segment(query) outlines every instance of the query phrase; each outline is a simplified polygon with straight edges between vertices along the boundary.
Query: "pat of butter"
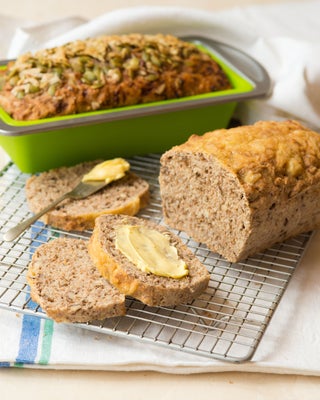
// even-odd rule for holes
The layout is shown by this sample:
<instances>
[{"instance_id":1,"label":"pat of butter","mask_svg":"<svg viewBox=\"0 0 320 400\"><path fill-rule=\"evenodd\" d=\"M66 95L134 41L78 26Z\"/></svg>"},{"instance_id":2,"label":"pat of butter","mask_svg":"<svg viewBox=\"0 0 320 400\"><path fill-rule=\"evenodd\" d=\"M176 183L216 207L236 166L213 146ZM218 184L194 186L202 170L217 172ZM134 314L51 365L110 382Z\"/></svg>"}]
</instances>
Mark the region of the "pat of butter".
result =
<instances>
[{"instance_id":1,"label":"pat of butter","mask_svg":"<svg viewBox=\"0 0 320 400\"><path fill-rule=\"evenodd\" d=\"M143 272L149 272L156 275L173 278L181 278L185 276L189 273L186 263L178 256L177 250L174 246L170 244L169 238L165 235L157 231L143 226L123 225L116 228L116 234L115 247Z\"/></svg>"},{"instance_id":2,"label":"pat of butter","mask_svg":"<svg viewBox=\"0 0 320 400\"><path fill-rule=\"evenodd\" d=\"M88 173L83 176L82 180L83 182L92 181L104 181L107 183L109 183L116 180L121 179L130 168L130 164L125 160L121 158L116 158L109 160L105 161L97 165Z\"/></svg>"}]
</instances>

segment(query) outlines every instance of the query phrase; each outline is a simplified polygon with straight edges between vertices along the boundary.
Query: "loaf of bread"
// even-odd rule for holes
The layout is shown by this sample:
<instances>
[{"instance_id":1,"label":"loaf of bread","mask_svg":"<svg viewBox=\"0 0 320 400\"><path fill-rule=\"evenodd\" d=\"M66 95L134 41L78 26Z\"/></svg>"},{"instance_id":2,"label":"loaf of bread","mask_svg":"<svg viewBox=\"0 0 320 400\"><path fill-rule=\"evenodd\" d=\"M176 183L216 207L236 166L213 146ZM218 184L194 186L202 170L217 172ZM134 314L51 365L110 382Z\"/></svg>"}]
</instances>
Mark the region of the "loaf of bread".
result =
<instances>
[{"instance_id":1,"label":"loaf of bread","mask_svg":"<svg viewBox=\"0 0 320 400\"><path fill-rule=\"evenodd\" d=\"M89 256L86 241L79 239L58 238L37 248L28 267L27 280L30 286L31 298L41 306L48 316L58 322L86 322L94 320L102 320L109 317L125 315L125 297L101 276Z\"/></svg>"},{"instance_id":2,"label":"loaf of bread","mask_svg":"<svg viewBox=\"0 0 320 400\"><path fill-rule=\"evenodd\" d=\"M16 61L10 62L1 79L0 106L16 120L35 120L45 118L132 105L182 97L227 89L231 87L228 77L221 68L211 57L196 46L169 35L152 35L131 34L119 36L103 36L72 42L62 46L22 55Z\"/></svg>"},{"instance_id":3,"label":"loaf of bread","mask_svg":"<svg viewBox=\"0 0 320 400\"><path fill-rule=\"evenodd\" d=\"M160 186L164 218L168 225L176 229L184 231L196 240L206 244L209 249L224 256L229 261L236 262L296 235L320 227L320 135L295 121L261 121L251 126L241 126L227 130L223 129L207 133L202 136L192 135L187 142L168 151L161 157Z\"/></svg>"},{"instance_id":4,"label":"loaf of bread","mask_svg":"<svg viewBox=\"0 0 320 400\"><path fill-rule=\"evenodd\" d=\"M200 262L197 258L177 236L164 227L156 224L150 220L134 217L122 215L107 215L97 218L94 230L88 245L89 253L97 268L104 277L122 293L135 298L150 306L173 306L190 302L197 297L207 288L209 280L209 274L206 268ZM169 237L170 243L176 248L178 256L186 263L189 271L188 275L178 278L156 275L152 273L142 271L123 254L116 246L116 228L124 225L143 226L159 232Z\"/></svg>"},{"instance_id":5,"label":"loaf of bread","mask_svg":"<svg viewBox=\"0 0 320 400\"><path fill-rule=\"evenodd\" d=\"M45 214L41 219L45 223L55 227L68 231L75 230L82 231L86 229L92 229L94 226L94 221L97 216L110 213L121 213L130 215L134 215L143 207L147 205L149 198L149 183L128 170L124 177L111 183L98 192L84 199L79 200L67 199L62 202L54 209ZM25 189L28 206L35 214L60 196L74 188L81 179L83 175L89 172L100 161L91 161L82 163L69 167L61 167L44 172L38 175L33 175L27 180Z\"/></svg>"}]
</instances>

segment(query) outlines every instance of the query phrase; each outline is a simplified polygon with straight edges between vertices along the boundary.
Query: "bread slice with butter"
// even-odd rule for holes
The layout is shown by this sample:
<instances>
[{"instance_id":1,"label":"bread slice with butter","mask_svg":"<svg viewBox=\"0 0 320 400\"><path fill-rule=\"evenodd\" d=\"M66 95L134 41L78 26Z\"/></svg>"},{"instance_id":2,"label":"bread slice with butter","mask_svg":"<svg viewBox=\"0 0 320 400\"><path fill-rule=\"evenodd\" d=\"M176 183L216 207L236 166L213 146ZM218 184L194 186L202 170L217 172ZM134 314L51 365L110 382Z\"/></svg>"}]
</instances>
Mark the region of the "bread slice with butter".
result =
<instances>
[{"instance_id":1,"label":"bread slice with butter","mask_svg":"<svg viewBox=\"0 0 320 400\"><path fill-rule=\"evenodd\" d=\"M114 214L123 213L121 214L135 215L139 210L147 205L149 198L149 183L128 170L123 177L110 183L105 188L94 194L84 199L78 200L67 199L62 202L54 209L45 214L41 219L44 223L67 231L76 230L80 231L93 228L95 218L100 215L109 213ZM84 175L88 173L102 161L91 161L82 163L69 167L61 167L44 172L38 175L34 175L29 178L26 183L26 194L28 205L31 211L36 213L66 192L72 189L77 185Z\"/></svg>"},{"instance_id":2,"label":"bread slice with butter","mask_svg":"<svg viewBox=\"0 0 320 400\"><path fill-rule=\"evenodd\" d=\"M150 306L173 306L190 302L196 298L207 288L209 281L209 274L206 268L191 251L174 233L150 220L132 216L120 215L105 215L97 218L93 232L88 245L89 254L101 274L122 293L135 298ZM177 253L176 261L185 263L187 273L183 272L184 268L178 272L179 277L170 277L170 270L161 271L151 270L156 264L161 265L164 260L158 261L154 254L159 253L169 253L169 257L175 258L172 254ZM145 267L149 263L149 268L142 270L128 250L126 246L121 246L122 236L121 227L143 227L142 234L147 237L135 238L127 238ZM151 236L156 232L160 234L165 238L159 242L157 235L155 241ZM172 275L176 276L176 269ZM140 245L145 248L140 249ZM147 245L150 240L151 244Z\"/></svg>"},{"instance_id":3,"label":"bread slice with butter","mask_svg":"<svg viewBox=\"0 0 320 400\"><path fill-rule=\"evenodd\" d=\"M41 306L48 316L58 322L86 322L94 320L102 320L106 318L125 315L125 298L122 294L100 275L89 256L87 248L87 241L81 239L59 238L38 247L33 256L28 268L27 278L31 291L31 298Z\"/></svg>"}]
</instances>

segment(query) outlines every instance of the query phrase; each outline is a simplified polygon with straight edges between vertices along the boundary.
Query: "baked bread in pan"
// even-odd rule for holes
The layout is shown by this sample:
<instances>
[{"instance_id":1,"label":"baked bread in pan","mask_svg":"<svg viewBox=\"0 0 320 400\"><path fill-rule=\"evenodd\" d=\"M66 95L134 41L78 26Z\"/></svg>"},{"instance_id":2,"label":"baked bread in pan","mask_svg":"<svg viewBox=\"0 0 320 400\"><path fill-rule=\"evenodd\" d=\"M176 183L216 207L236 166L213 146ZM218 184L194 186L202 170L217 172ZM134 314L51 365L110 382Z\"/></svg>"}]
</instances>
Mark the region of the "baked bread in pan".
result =
<instances>
[{"instance_id":1,"label":"baked bread in pan","mask_svg":"<svg viewBox=\"0 0 320 400\"><path fill-rule=\"evenodd\" d=\"M193 44L181 40L171 35L153 35L129 34L125 35L102 36L85 40L78 40L55 48L40 50L33 54L29 53L22 55L15 61L10 62L7 68L1 74L0 106L16 120L36 120L45 118L146 103L162 100L178 98L227 89L231 88L230 81L220 66L206 53Z\"/></svg>"}]
</instances>

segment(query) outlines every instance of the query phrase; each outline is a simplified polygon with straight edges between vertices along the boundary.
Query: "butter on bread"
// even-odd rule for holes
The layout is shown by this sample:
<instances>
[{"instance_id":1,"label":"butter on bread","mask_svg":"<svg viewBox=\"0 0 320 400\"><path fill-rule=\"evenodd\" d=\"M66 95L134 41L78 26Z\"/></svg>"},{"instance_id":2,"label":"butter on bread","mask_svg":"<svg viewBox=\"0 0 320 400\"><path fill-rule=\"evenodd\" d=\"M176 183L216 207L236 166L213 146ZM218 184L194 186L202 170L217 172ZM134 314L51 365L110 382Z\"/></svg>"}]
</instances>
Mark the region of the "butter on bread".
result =
<instances>
[{"instance_id":1,"label":"butter on bread","mask_svg":"<svg viewBox=\"0 0 320 400\"><path fill-rule=\"evenodd\" d=\"M199 296L207 288L209 281L209 274L206 268L178 237L173 233L164 227L159 225L152 221L132 216L118 215L105 215L96 219L95 226L88 245L89 253L94 263L101 274L104 277L123 294L133 297L150 306L173 306L190 302ZM116 233L117 227L125 225L140 225L157 231L166 235L170 239L170 243L176 247L178 255L185 262L188 267L188 275L178 279L169 277L161 276L142 271L125 256L115 245Z\"/></svg>"},{"instance_id":2,"label":"butter on bread","mask_svg":"<svg viewBox=\"0 0 320 400\"><path fill-rule=\"evenodd\" d=\"M45 223L67 231L74 230L82 231L86 229L92 229L94 226L94 221L97 216L109 213L121 213L131 215L135 215L139 210L147 205L149 200L149 183L128 170L124 177L111 183L98 192L84 199L76 200L66 199L54 209L45 214L41 219ZM30 210L36 213L62 195L75 187L85 174L89 172L100 161L91 161L82 163L69 167L61 167L46 171L38 175L33 175L27 180L25 189L27 200Z\"/></svg>"},{"instance_id":3,"label":"butter on bread","mask_svg":"<svg viewBox=\"0 0 320 400\"><path fill-rule=\"evenodd\" d=\"M205 243L209 249L222 255L228 260L236 262L296 235L320 227L320 135L297 122L289 121L260 121L253 125L213 131L200 136L192 135L187 142L173 148L162 155L159 180L164 218L167 224L176 229L184 231L195 240Z\"/></svg>"}]
</instances>

